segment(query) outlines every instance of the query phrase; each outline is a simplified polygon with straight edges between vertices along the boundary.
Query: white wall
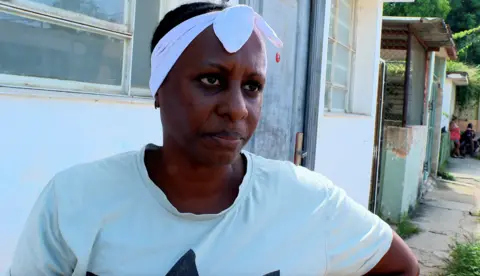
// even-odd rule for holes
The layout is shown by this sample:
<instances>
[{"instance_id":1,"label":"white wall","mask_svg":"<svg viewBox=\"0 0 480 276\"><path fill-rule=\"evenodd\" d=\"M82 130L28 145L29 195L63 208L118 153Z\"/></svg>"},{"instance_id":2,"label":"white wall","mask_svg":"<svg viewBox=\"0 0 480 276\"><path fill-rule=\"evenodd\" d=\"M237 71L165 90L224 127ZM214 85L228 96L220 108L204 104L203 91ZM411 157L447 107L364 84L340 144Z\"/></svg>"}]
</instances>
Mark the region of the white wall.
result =
<instances>
[{"instance_id":1,"label":"white wall","mask_svg":"<svg viewBox=\"0 0 480 276\"><path fill-rule=\"evenodd\" d=\"M382 17L382 1L359 0L357 7L357 54L355 63L354 82L352 97L352 111L365 115L347 114L320 114L317 137L317 144L315 170L327 176L337 185L345 189L352 198L367 208L369 202L373 149L378 77L379 70ZM324 106L324 97L325 89L322 87L319 106Z\"/></svg>"},{"instance_id":2,"label":"white wall","mask_svg":"<svg viewBox=\"0 0 480 276\"><path fill-rule=\"evenodd\" d=\"M42 97L28 97L28 93L15 96L6 96L4 88L0 88L0 127L1 131L0 142L0 276L8 268L16 243L28 214L40 192L54 174L59 171L81 162L91 161L122 152L139 149L148 142L162 143L160 118L158 111L155 111L150 101L132 103L125 100L113 102L111 97L96 102L92 97L71 96L61 99L53 93Z\"/></svg>"},{"instance_id":3,"label":"white wall","mask_svg":"<svg viewBox=\"0 0 480 276\"><path fill-rule=\"evenodd\" d=\"M455 113L456 105L456 98L457 88L454 84L452 88L451 99L451 101L450 112L452 118Z\"/></svg>"},{"instance_id":4,"label":"white wall","mask_svg":"<svg viewBox=\"0 0 480 276\"><path fill-rule=\"evenodd\" d=\"M441 128L445 127L448 132L449 127L449 123L454 112L454 109L452 109L452 105L454 108L455 94L454 96L455 90L455 86L452 81L453 80L447 79L446 79L444 84L443 93L442 111Z\"/></svg>"}]
</instances>

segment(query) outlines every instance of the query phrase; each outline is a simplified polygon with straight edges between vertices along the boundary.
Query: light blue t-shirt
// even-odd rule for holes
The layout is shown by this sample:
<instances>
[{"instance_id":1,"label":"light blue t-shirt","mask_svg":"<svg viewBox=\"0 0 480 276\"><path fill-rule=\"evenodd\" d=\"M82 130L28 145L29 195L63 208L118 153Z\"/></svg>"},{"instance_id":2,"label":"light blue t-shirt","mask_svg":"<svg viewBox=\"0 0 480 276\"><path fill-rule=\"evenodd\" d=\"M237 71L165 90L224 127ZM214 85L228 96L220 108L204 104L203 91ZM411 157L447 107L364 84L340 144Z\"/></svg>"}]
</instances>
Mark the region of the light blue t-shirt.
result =
<instances>
[{"instance_id":1,"label":"light blue t-shirt","mask_svg":"<svg viewBox=\"0 0 480 276\"><path fill-rule=\"evenodd\" d=\"M372 269L389 250L392 239L392 231L389 225L355 202L323 176L288 162L268 160L244 151L247 161L247 172L240 187L239 195L231 207L221 213L212 215L197 215L178 212L165 195L149 178L144 162L144 149L137 152L130 152L95 162L76 166L56 175L44 190L35 205L19 241L10 272L12 276L51 275L86 275L90 273L100 276L115 275L199 275L203 276L230 275L363 275Z\"/></svg>"}]
</instances>

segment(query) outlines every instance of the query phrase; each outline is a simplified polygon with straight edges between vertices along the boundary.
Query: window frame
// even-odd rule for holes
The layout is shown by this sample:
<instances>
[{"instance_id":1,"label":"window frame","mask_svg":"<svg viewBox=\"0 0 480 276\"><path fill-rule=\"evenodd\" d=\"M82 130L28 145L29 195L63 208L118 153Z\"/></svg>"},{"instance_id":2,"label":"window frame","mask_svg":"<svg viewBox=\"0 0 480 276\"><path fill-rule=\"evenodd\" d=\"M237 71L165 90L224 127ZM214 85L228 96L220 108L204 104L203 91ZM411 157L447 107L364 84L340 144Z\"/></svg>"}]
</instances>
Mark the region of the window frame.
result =
<instances>
[{"instance_id":1,"label":"window frame","mask_svg":"<svg viewBox=\"0 0 480 276\"><path fill-rule=\"evenodd\" d=\"M76 81L54 79L29 76L23 76L8 74L0 74L0 87L42 90L108 96L122 96L146 98L152 97L149 88L134 87L131 83L132 80L133 52L135 32L135 13L138 0L124 0L124 20L123 24L111 22L93 17L88 15L62 9L29 0L0 0L0 12L61 26L69 28L112 37L123 41L122 77L120 86ZM168 1L160 0L158 15L159 22L163 17L172 7L176 7L181 0ZM234 4L238 4L238 0L216 2L229 2Z\"/></svg>"},{"instance_id":2,"label":"window frame","mask_svg":"<svg viewBox=\"0 0 480 276\"><path fill-rule=\"evenodd\" d=\"M132 70L133 48L135 28L135 12L137 0L124 0L124 20L123 24L115 23L92 17L87 15L65 10L47 5L27 0L0 0L0 12L48 23L73 29L107 36L122 40L123 44L122 77L120 86L65 80L61 80L29 76L23 76L7 74L0 74L0 87L27 88L78 93L85 94L93 94L114 96L116 95L134 97L151 97L149 89L133 87L131 86Z\"/></svg>"},{"instance_id":3,"label":"window frame","mask_svg":"<svg viewBox=\"0 0 480 276\"><path fill-rule=\"evenodd\" d=\"M357 43L357 14L358 0L352 0L351 27L351 35L350 33L351 46L345 45L337 39L337 31L339 16L340 5L343 0L332 0L331 4L335 6L335 14L334 21L329 21L328 32L328 48L332 45L332 49L328 49L332 52L332 62L328 61L328 53L327 56L327 68L329 62L331 67L330 74L330 81L326 77L325 84L325 101L324 108L325 112L338 113L351 113L351 96L354 86L354 78ZM335 74L334 75L335 69L334 64L337 47L341 47L348 51L349 67L347 77L347 86L337 85L333 82ZM345 91L345 101L343 109L333 108L333 98L331 89L339 89ZM331 37L330 28L333 22L333 32Z\"/></svg>"}]
</instances>

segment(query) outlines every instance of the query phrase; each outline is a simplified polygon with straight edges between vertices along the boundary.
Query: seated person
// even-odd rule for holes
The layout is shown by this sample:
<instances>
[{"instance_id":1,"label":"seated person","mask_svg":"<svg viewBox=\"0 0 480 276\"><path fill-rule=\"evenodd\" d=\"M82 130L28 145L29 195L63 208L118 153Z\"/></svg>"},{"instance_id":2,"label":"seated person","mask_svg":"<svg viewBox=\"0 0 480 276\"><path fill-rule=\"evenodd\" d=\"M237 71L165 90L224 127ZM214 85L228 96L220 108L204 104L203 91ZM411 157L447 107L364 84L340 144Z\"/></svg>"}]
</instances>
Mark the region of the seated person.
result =
<instances>
[{"instance_id":1,"label":"seated person","mask_svg":"<svg viewBox=\"0 0 480 276\"><path fill-rule=\"evenodd\" d=\"M465 132L461 135L461 139L460 140L462 148L462 152L464 152L469 155L474 156L479 147L478 142L475 138L476 138L476 135L474 130L473 129L473 124L469 123Z\"/></svg>"}]
</instances>

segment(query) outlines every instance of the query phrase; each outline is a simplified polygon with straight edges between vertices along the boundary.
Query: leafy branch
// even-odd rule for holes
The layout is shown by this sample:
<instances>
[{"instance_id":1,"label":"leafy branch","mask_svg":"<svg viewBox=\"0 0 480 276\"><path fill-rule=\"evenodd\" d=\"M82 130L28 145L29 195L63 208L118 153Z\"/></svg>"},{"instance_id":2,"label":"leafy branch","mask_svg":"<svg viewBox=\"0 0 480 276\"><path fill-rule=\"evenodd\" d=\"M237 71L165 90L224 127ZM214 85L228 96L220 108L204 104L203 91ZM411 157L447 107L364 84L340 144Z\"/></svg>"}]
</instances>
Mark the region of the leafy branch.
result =
<instances>
[{"instance_id":1,"label":"leafy branch","mask_svg":"<svg viewBox=\"0 0 480 276\"><path fill-rule=\"evenodd\" d=\"M477 26L477 27L467 30L453 34L453 39L456 40L464 38L466 36L470 35L479 31L480 31L480 26Z\"/></svg>"}]
</instances>

